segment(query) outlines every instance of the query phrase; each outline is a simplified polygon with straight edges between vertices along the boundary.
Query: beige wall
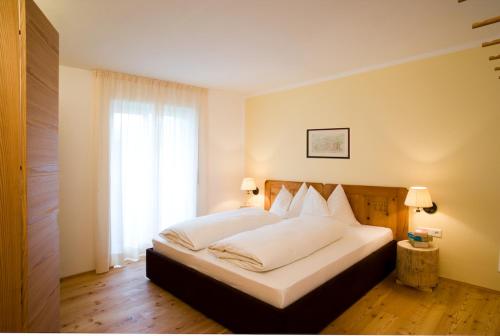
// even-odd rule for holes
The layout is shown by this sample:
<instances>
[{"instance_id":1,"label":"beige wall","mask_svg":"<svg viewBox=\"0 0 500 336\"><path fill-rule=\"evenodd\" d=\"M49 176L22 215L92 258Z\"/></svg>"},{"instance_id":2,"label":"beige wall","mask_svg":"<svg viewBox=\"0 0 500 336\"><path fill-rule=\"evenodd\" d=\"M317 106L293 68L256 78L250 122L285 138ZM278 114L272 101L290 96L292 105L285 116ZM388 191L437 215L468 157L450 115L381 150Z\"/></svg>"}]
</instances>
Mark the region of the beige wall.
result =
<instances>
[{"instance_id":1,"label":"beige wall","mask_svg":"<svg viewBox=\"0 0 500 336\"><path fill-rule=\"evenodd\" d=\"M60 236L60 248L61 276L63 277L87 271L94 269L94 247L93 242L95 213L94 208L94 197L93 180L94 164L92 152L93 127L92 108L92 72L69 67L60 66L59 114L59 154L60 176L60 210L59 214Z\"/></svg>"},{"instance_id":2,"label":"beige wall","mask_svg":"<svg viewBox=\"0 0 500 336\"><path fill-rule=\"evenodd\" d=\"M94 230L96 214L95 209L95 192L93 188L95 167L93 154L92 71L60 66L60 101L59 150L61 175L60 180L60 212L59 216L61 257L61 277L67 276L95 269L94 258ZM244 97L236 93L218 90L208 90L208 106L202 133L204 138L200 145L200 152L204 157L200 162L200 214L236 208L241 204L243 195L239 188L243 176L244 162Z\"/></svg>"},{"instance_id":3,"label":"beige wall","mask_svg":"<svg viewBox=\"0 0 500 336\"><path fill-rule=\"evenodd\" d=\"M411 218L411 225L443 228L443 238L438 241L440 248L440 271L442 276L500 290L499 256L500 240L500 216L497 208L500 201L500 83L487 58L489 50L472 49L465 51L409 63L286 91L250 98L246 104L246 175L257 177L261 183L266 179L280 179L390 186L424 185L429 187L433 198L440 208L434 216L423 213ZM306 128L351 127L351 160L319 159L306 159Z\"/></svg>"}]
</instances>

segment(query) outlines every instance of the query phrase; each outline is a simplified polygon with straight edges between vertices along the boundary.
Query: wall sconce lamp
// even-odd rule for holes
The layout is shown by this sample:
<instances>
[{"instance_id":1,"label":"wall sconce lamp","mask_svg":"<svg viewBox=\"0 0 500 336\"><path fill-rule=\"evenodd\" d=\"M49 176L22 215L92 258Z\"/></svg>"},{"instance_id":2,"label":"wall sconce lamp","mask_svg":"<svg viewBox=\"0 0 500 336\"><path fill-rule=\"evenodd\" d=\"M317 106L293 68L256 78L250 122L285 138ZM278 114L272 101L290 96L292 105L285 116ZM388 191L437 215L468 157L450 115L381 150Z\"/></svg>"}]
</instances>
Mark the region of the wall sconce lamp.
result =
<instances>
[{"instance_id":1,"label":"wall sconce lamp","mask_svg":"<svg viewBox=\"0 0 500 336\"><path fill-rule=\"evenodd\" d=\"M245 177L242 181L240 189L247 192L247 194L249 197L252 191L253 195L257 195L259 194L259 190L257 186L256 187L255 179L250 177Z\"/></svg>"},{"instance_id":2,"label":"wall sconce lamp","mask_svg":"<svg viewBox=\"0 0 500 336\"><path fill-rule=\"evenodd\" d=\"M245 177L242 181L240 189L244 191L246 191L247 197L245 204L241 207L251 207L251 203L250 201L252 192L253 194L254 195L258 195L259 191L258 187L256 186L255 179L249 177Z\"/></svg>"},{"instance_id":3,"label":"wall sconce lamp","mask_svg":"<svg viewBox=\"0 0 500 336\"><path fill-rule=\"evenodd\" d=\"M431 214L435 213L437 210L437 205L432 201L431 196L427 187L413 186L409 190L404 203L406 206L418 208L415 211L420 212L422 208L426 213Z\"/></svg>"}]
</instances>

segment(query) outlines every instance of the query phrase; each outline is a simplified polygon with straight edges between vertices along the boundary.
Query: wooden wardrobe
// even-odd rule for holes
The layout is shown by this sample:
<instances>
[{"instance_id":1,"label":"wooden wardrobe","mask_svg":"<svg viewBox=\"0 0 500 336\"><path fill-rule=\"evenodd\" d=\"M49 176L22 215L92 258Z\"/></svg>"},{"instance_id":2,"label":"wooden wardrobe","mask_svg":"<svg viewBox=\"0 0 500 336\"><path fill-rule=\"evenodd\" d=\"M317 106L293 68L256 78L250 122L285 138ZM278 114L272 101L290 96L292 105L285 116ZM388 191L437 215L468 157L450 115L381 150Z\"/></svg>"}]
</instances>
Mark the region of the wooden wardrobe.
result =
<instances>
[{"instance_id":1,"label":"wooden wardrobe","mask_svg":"<svg viewBox=\"0 0 500 336\"><path fill-rule=\"evenodd\" d=\"M58 216L58 52L59 37L56 30L32 0L0 0L0 113L0 307L0 332L59 332L59 241Z\"/></svg>"}]
</instances>

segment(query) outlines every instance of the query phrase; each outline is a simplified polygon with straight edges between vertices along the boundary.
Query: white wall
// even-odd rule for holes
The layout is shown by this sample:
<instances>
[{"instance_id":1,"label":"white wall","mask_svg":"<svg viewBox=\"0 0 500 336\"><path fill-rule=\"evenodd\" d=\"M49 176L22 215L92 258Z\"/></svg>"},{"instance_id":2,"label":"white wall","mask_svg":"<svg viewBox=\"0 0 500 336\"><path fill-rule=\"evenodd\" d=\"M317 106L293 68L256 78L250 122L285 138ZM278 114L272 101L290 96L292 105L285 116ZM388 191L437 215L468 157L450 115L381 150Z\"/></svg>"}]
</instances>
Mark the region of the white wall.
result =
<instances>
[{"instance_id":1,"label":"white wall","mask_svg":"<svg viewBox=\"0 0 500 336\"><path fill-rule=\"evenodd\" d=\"M208 97L208 107L207 120L208 132L207 137L208 141L207 152L207 170L206 174L207 182L207 212L211 213L231 209L238 208L243 201L244 193L239 190L244 171L244 96L227 91L217 90L209 90Z\"/></svg>"},{"instance_id":2,"label":"white wall","mask_svg":"<svg viewBox=\"0 0 500 336\"><path fill-rule=\"evenodd\" d=\"M91 71L61 66L60 73L59 157L61 174L60 181L60 208L59 223L60 227L61 275L63 277L95 269L93 240L96 214L95 207L94 175L95 169L93 150L92 76ZM199 213L204 214L238 207L241 203L244 195L239 189L244 169L244 97L236 93L219 90L209 90L207 112L204 117L201 143L200 178L201 191Z\"/></svg>"},{"instance_id":3,"label":"white wall","mask_svg":"<svg viewBox=\"0 0 500 336\"><path fill-rule=\"evenodd\" d=\"M94 269L94 247L93 242L95 213L94 208L94 201L93 176L94 168L92 140L93 136L92 97L92 75L90 71L61 66L59 84L59 143L60 187L60 210L59 215L61 276L63 277L87 271Z\"/></svg>"}]
</instances>

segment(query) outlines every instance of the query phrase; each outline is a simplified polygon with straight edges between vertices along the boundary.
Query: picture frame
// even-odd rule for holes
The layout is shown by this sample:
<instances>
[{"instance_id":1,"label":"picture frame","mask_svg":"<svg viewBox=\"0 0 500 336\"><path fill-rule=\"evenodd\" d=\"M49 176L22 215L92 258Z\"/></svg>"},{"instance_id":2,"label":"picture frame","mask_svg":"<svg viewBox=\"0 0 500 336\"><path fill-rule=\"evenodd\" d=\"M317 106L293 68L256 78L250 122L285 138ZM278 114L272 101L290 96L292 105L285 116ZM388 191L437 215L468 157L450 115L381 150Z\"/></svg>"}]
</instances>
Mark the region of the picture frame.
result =
<instances>
[{"instance_id":1,"label":"picture frame","mask_svg":"<svg viewBox=\"0 0 500 336\"><path fill-rule=\"evenodd\" d=\"M306 150L306 158L318 158L341 159L350 159L350 128L324 128L322 129L307 129Z\"/></svg>"}]
</instances>

